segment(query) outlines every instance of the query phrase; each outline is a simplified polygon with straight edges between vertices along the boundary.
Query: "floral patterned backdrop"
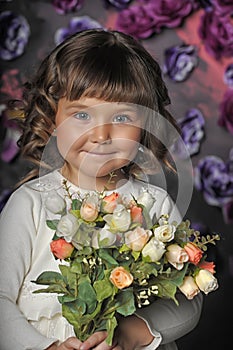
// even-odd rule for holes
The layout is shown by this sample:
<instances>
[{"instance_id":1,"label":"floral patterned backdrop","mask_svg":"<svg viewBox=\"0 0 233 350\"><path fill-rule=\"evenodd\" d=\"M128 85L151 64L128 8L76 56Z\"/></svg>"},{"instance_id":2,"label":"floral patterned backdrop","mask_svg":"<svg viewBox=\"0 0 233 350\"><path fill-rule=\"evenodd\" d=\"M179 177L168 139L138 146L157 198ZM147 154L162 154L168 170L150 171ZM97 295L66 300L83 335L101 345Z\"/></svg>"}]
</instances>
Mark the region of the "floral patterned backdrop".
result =
<instances>
[{"instance_id":1,"label":"floral patterned backdrop","mask_svg":"<svg viewBox=\"0 0 233 350\"><path fill-rule=\"evenodd\" d=\"M213 232L219 233L222 239L213 251L220 287L217 291L205 299L202 316L199 324L193 332L179 340L180 349L227 349L232 343L233 247L233 88L233 0L75 0L1 0L0 29L1 33L0 44L1 77L0 86L1 97L0 104L0 167L0 211L17 182L29 168L28 164L19 157L16 142L21 132L6 112L6 102L8 98L20 98L22 93L22 84L38 64L50 50L72 33L83 29L101 27L107 29L116 29L132 35L140 40L143 44L160 63L170 94L172 103L170 110L181 126L183 140L187 146L192 161L194 178L194 189L187 215L204 235ZM175 152L182 160L185 156L179 144L175 144Z\"/></svg>"}]
</instances>

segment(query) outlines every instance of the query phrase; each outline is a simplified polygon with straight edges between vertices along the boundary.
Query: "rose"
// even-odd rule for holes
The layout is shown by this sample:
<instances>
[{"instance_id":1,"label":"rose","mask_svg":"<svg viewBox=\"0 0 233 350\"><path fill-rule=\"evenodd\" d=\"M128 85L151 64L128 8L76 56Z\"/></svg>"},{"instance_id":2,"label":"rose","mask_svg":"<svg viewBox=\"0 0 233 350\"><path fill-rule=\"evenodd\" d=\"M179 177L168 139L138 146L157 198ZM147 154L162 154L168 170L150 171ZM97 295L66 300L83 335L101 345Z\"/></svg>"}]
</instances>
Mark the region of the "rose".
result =
<instances>
[{"instance_id":1,"label":"rose","mask_svg":"<svg viewBox=\"0 0 233 350\"><path fill-rule=\"evenodd\" d=\"M143 247L144 247L152 233L150 230L145 230L141 227L136 227L134 230L126 232L124 236L125 238L125 243L128 247L134 251L141 251Z\"/></svg>"},{"instance_id":2,"label":"rose","mask_svg":"<svg viewBox=\"0 0 233 350\"><path fill-rule=\"evenodd\" d=\"M176 227L173 225L168 224L164 224L164 225L158 227L154 229L154 235L159 241L164 242L168 242L174 239L174 234L176 230Z\"/></svg>"},{"instance_id":3,"label":"rose","mask_svg":"<svg viewBox=\"0 0 233 350\"><path fill-rule=\"evenodd\" d=\"M45 205L48 210L55 214L61 214L64 210L66 206L66 204L65 200L54 190L50 192L45 201Z\"/></svg>"},{"instance_id":4,"label":"rose","mask_svg":"<svg viewBox=\"0 0 233 350\"><path fill-rule=\"evenodd\" d=\"M231 21L230 13L224 16L223 16L217 11L206 11L203 15L200 20L200 25L198 29L198 33L204 44L206 51L217 60L221 59L223 57L232 57L233 53L233 39L232 41L233 33L233 27Z\"/></svg>"},{"instance_id":5,"label":"rose","mask_svg":"<svg viewBox=\"0 0 233 350\"><path fill-rule=\"evenodd\" d=\"M203 261L199 263L198 266L200 269L204 269L207 270L213 274L215 273L215 266L214 262L211 262Z\"/></svg>"},{"instance_id":6,"label":"rose","mask_svg":"<svg viewBox=\"0 0 233 350\"><path fill-rule=\"evenodd\" d=\"M80 215L82 219L88 222L92 222L95 221L98 216L99 212L99 201L97 196L95 195L91 195L85 199L82 204L80 210Z\"/></svg>"},{"instance_id":7,"label":"rose","mask_svg":"<svg viewBox=\"0 0 233 350\"><path fill-rule=\"evenodd\" d=\"M150 37L156 30L155 26L156 24L155 19L153 15L153 4L149 3L143 6L139 5L132 6L127 9L121 11L118 16L116 22L116 29L125 33L133 36L140 39L144 39Z\"/></svg>"},{"instance_id":8,"label":"rose","mask_svg":"<svg viewBox=\"0 0 233 350\"><path fill-rule=\"evenodd\" d=\"M189 257L186 251L181 247L177 244L172 244L167 247L167 251L165 254L166 257L169 263L173 266L178 270L180 270L183 268L184 264L185 261L186 263L189 259Z\"/></svg>"},{"instance_id":9,"label":"rose","mask_svg":"<svg viewBox=\"0 0 233 350\"><path fill-rule=\"evenodd\" d=\"M101 204L101 211L104 213L113 213L113 212L117 205L118 204L119 194L115 192L113 192L113 193L109 195L104 197Z\"/></svg>"},{"instance_id":10,"label":"rose","mask_svg":"<svg viewBox=\"0 0 233 350\"><path fill-rule=\"evenodd\" d=\"M232 114L233 108L233 90L231 89L230 89L225 92L225 93L222 101L220 105L220 115L218 120L218 124L219 126L224 127L232 134L233 134L233 112Z\"/></svg>"},{"instance_id":11,"label":"rose","mask_svg":"<svg viewBox=\"0 0 233 350\"><path fill-rule=\"evenodd\" d=\"M56 12L63 15L64 14L66 14L70 12L74 12L79 10L83 6L84 0L53 0L52 3L55 8Z\"/></svg>"},{"instance_id":12,"label":"rose","mask_svg":"<svg viewBox=\"0 0 233 350\"><path fill-rule=\"evenodd\" d=\"M149 2L153 5L153 15L155 23L156 32L160 32L163 27L173 28L178 27L182 23L183 19L187 16L197 7L195 3L189 0L178 0L174 1L168 0L158 0Z\"/></svg>"},{"instance_id":13,"label":"rose","mask_svg":"<svg viewBox=\"0 0 233 350\"><path fill-rule=\"evenodd\" d=\"M130 210L126 209L122 204L118 204L114 210L113 214L107 214L102 218L106 221L112 232L118 232L116 231L123 232L127 231L130 225L131 221L131 219Z\"/></svg>"},{"instance_id":14,"label":"rose","mask_svg":"<svg viewBox=\"0 0 233 350\"><path fill-rule=\"evenodd\" d=\"M204 137L204 129L205 121L203 116L200 110L193 108L186 112L185 117L178 120L178 124L180 128L181 132L181 138L176 141L173 148L174 152L182 159L185 159L189 157L198 153L200 149L200 142ZM185 143L186 149L184 148L183 143Z\"/></svg>"},{"instance_id":15,"label":"rose","mask_svg":"<svg viewBox=\"0 0 233 350\"><path fill-rule=\"evenodd\" d=\"M74 249L74 246L70 243L68 243L65 239L61 238L60 239L54 240L50 243L50 248L55 257L59 259L65 259L71 256L72 253Z\"/></svg>"},{"instance_id":16,"label":"rose","mask_svg":"<svg viewBox=\"0 0 233 350\"><path fill-rule=\"evenodd\" d=\"M233 64L229 64L226 68L224 74L224 81L228 86L232 88L233 86Z\"/></svg>"},{"instance_id":17,"label":"rose","mask_svg":"<svg viewBox=\"0 0 233 350\"><path fill-rule=\"evenodd\" d=\"M138 196L137 201L137 203L144 206L147 210L149 212L153 206L155 201L155 199L148 191L144 191Z\"/></svg>"},{"instance_id":18,"label":"rose","mask_svg":"<svg viewBox=\"0 0 233 350\"><path fill-rule=\"evenodd\" d=\"M91 246L96 249L100 248L101 247L109 247L113 245L116 241L117 236L106 228L100 228L102 229L97 229L93 231L92 237Z\"/></svg>"},{"instance_id":19,"label":"rose","mask_svg":"<svg viewBox=\"0 0 233 350\"><path fill-rule=\"evenodd\" d=\"M166 250L165 249L165 245L154 237L153 236L147 244L146 244L142 250L142 255L144 258L144 260L148 260L149 258L149 261L156 262L160 260Z\"/></svg>"},{"instance_id":20,"label":"rose","mask_svg":"<svg viewBox=\"0 0 233 350\"><path fill-rule=\"evenodd\" d=\"M131 0L107 0L109 3L119 9L122 9L127 7Z\"/></svg>"},{"instance_id":21,"label":"rose","mask_svg":"<svg viewBox=\"0 0 233 350\"><path fill-rule=\"evenodd\" d=\"M202 191L205 199L208 204L218 206L222 206L226 204L230 201L233 196L233 177L231 172L231 168L232 160L225 163L221 158L214 156L206 156L200 160L194 170L194 183L197 190Z\"/></svg>"},{"instance_id":22,"label":"rose","mask_svg":"<svg viewBox=\"0 0 233 350\"><path fill-rule=\"evenodd\" d=\"M132 222L137 223L138 223L142 224L143 222L142 208L134 205L130 209L131 218Z\"/></svg>"},{"instance_id":23,"label":"rose","mask_svg":"<svg viewBox=\"0 0 233 350\"><path fill-rule=\"evenodd\" d=\"M203 253L201 249L193 243L189 242L190 243L185 244L184 248L187 253L189 257L189 261L195 265L197 265L202 257Z\"/></svg>"},{"instance_id":24,"label":"rose","mask_svg":"<svg viewBox=\"0 0 233 350\"><path fill-rule=\"evenodd\" d=\"M203 269L201 269L197 274L195 277L195 281L198 286L202 292L203 291L206 294L217 289L218 287L218 282L217 280L210 271Z\"/></svg>"},{"instance_id":25,"label":"rose","mask_svg":"<svg viewBox=\"0 0 233 350\"><path fill-rule=\"evenodd\" d=\"M25 17L21 15L17 15L10 11L4 11L0 13L0 30L1 34L0 51L0 58L4 60L11 60L20 56L24 53L26 45L28 44L28 40L30 35L30 27Z\"/></svg>"},{"instance_id":26,"label":"rose","mask_svg":"<svg viewBox=\"0 0 233 350\"><path fill-rule=\"evenodd\" d=\"M68 28L60 28L56 30L54 38L55 44L57 45L64 41L67 38L73 34L87 29L102 28L102 26L96 21L90 17L88 16L83 16L79 17L72 17L69 23Z\"/></svg>"},{"instance_id":27,"label":"rose","mask_svg":"<svg viewBox=\"0 0 233 350\"><path fill-rule=\"evenodd\" d=\"M177 45L166 49L164 55L165 53L165 60L163 68L163 72L169 76L169 78L176 82L181 82L185 80L189 77L191 73L198 64L198 59L196 50L195 46L191 45L181 44L183 45Z\"/></svg>"},{"instance_id":28,"label":"rose","mask_svg":"<svg viewBox=\"0 0 233 350\"><path fill-rule=\"evenodd\" d=\"M181 286L179 286L179 288L184 295L190 300L194 298L200 291L196 283L195 282L194 278L191 276L185 276L185 277Z\"/></svg>"},{"instance_id":29,"label":"rose","mask_svg":"<svg viewBox=\"0 0 233 350\"><path fill-rule=\"evenodd\" d=\"M133 281L133 277L124 267L120 266L115 268L111 271L110 278L110 280L118 289L122 289L127 287L131 285Z\"/></svg>"},{"instance_id":30,"label":"rose","mask_svg":"<svg viewBox=\"0 0 233 350\"><path fill-rule=\"evenodd\" d=\"M59 222L58 222L56 234L59 237L64 237L64 238L67 242L71 242L72 238L77 231L79 227L79 224L77 219L73 214L69 213L65 214L67 215L62 216Z\"/></svg>"}]
</instances>

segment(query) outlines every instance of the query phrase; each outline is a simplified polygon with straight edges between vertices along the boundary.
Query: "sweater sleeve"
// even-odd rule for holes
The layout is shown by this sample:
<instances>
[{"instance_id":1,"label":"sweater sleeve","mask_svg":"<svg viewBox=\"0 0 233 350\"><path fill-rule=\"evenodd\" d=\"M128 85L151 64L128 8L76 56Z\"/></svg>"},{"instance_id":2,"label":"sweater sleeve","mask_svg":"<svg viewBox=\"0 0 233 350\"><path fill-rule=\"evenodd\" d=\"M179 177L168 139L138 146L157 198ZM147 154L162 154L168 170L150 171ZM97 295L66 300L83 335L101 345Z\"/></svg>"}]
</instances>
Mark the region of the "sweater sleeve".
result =
<instances>
[{"instance_id":1,"label":"sweater sleeve","mask_svg":"<svg viewBox=\"0 0 233 350\"><path fill-rule=\"evenodd\" d=\"M0 350L11 350L13 349L24 350L28 349L39 350L45 349L56 340L43 337L33 326L32 327L17 306L17 299L25 276L30 268L33 243L36 233L36 228L40 215L40 196L37 191L37 196L33 195L24 187L14 192L8 201L1 214L0 221L0 244L1 248L0 261L1 268L0 273Z\"/></svg>"}]
</instances>

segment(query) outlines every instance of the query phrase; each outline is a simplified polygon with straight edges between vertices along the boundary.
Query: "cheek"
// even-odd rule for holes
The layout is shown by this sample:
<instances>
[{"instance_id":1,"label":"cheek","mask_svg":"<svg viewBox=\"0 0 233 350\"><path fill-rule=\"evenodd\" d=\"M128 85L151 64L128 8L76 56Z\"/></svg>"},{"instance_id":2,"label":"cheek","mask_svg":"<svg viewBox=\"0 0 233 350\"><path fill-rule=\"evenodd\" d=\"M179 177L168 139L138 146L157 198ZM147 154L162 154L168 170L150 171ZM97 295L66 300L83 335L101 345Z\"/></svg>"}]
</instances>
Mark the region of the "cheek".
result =
<instances>
[{"instance_id":1,"label":"cheek","mask_svg":"<svg viewBox=\"0 0 233 350\"><path fill-rule=\"evenodd\" d=\"M81 146L82 142L83 142L82 137L82 133L78 128L73 125L72 124L72 123L67 122L58 126L57 129L56 133L57 137L57 145L59 150L63 157L64 157L71 151L74 146L77 147Z\"/></svg>"}]
</instances>

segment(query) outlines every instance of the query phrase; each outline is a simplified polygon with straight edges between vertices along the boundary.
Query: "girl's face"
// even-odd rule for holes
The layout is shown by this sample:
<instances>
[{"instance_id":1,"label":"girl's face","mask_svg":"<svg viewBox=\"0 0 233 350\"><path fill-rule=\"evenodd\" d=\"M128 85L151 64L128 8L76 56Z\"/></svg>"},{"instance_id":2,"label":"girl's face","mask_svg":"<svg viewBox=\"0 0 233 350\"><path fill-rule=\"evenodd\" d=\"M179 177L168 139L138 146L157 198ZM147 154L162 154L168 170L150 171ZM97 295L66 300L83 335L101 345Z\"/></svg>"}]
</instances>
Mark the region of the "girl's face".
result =
<instances>
[{"instance_id":1,"label":"girl's face","mask_svg":"<svg viewBox=\"0 0 233 350\"><path fill-rule=\"evenodd\" d=\"M92 98L82 98L73 102L63 98L59 100L56 117L57 139L58 148L62 156L65 160L65 164L62 170L64 175L73 183L83 188L101 190L106 186L110 188L106 183L109 179L109 174L114 171L114 176L112 179L116 183L111 187L115 187L117 182L125 178L120 168L128 165L130 161L134 159L137 153L141 135L141 130L144 125L143 119L136 105L116 102L108 102Z\"/></svg>"}]
</instances>

